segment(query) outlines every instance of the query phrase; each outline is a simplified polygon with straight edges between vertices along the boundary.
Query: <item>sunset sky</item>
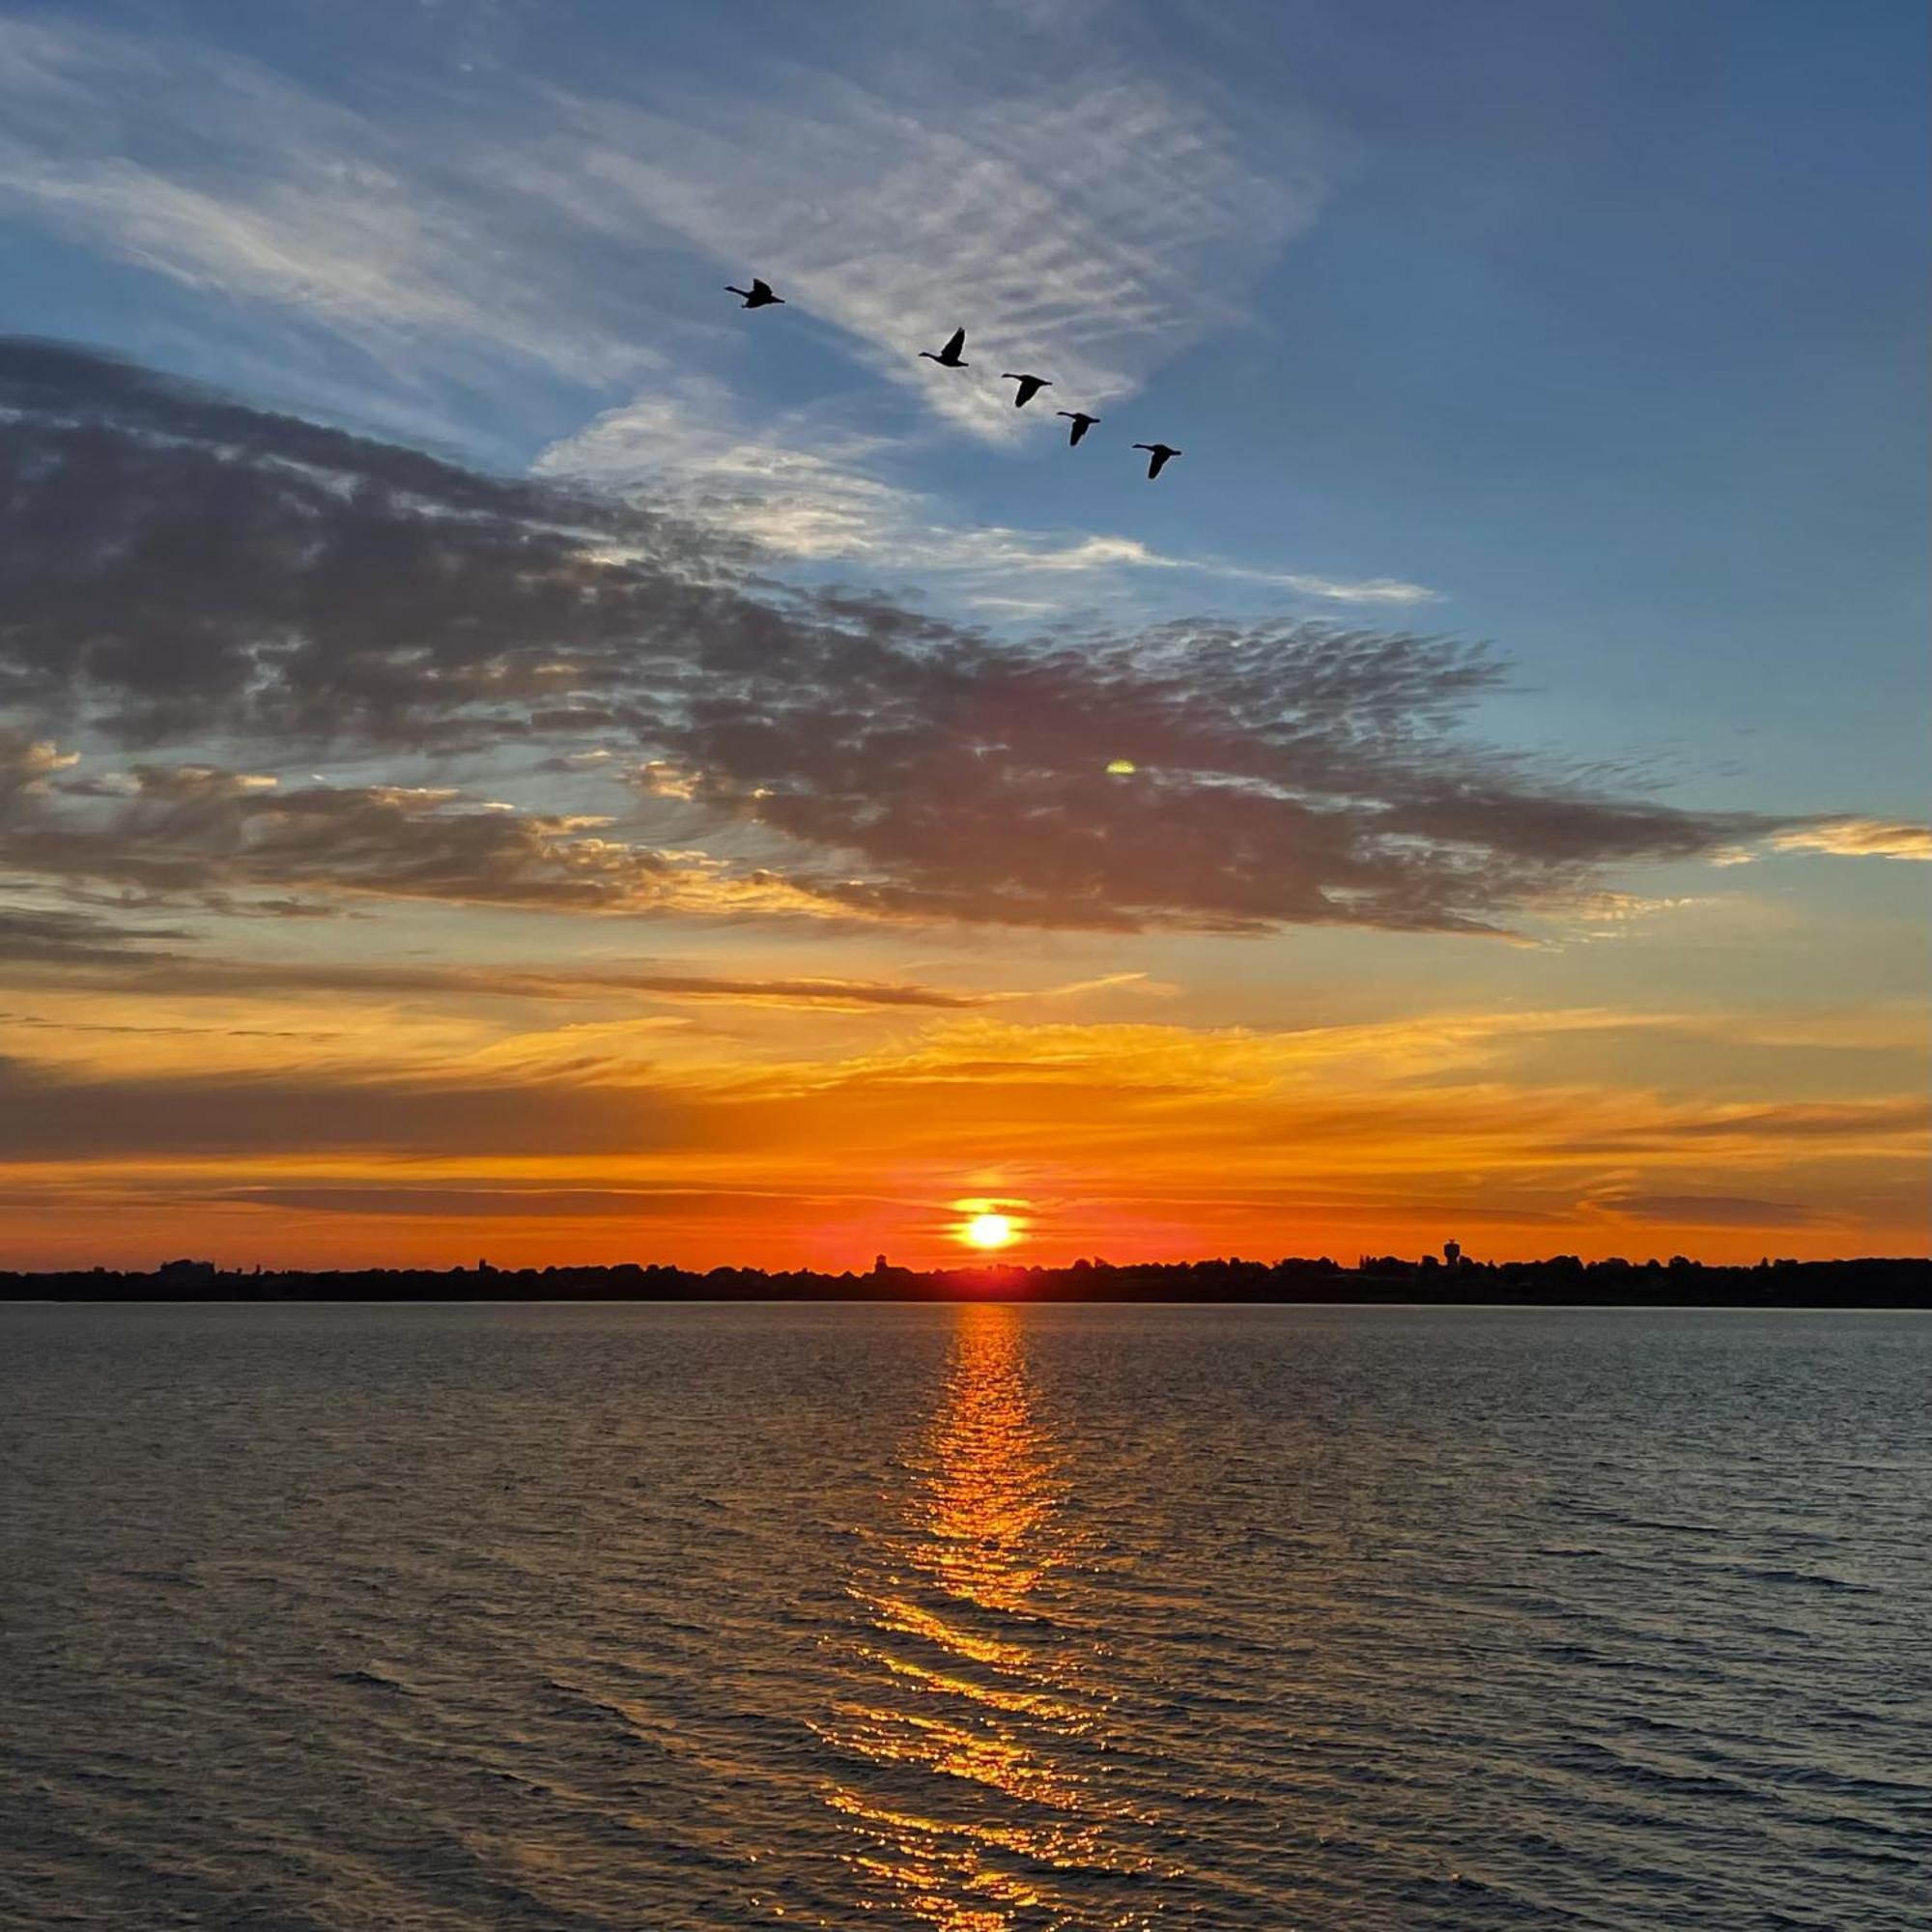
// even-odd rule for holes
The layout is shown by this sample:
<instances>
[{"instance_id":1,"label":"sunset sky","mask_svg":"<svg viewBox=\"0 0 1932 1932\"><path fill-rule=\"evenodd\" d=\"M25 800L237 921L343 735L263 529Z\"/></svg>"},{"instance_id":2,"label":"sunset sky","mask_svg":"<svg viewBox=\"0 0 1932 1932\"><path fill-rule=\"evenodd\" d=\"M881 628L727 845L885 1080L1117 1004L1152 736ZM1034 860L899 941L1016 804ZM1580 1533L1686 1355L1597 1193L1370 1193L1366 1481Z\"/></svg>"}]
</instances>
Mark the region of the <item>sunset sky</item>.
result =
<instances>
[{"instance_id":1,"label":"sunset sky","mask_svg":"<svg viewBox=\"0 0 1932 1932\"><path fill-rule=\"evenodd\" d=\"M1919 1L977 0L976 4L497 0L77 0L0 14L0 1265L647 1261L860 1266L958 1260L974 1215L1008 1215L1019 1260L1414 1252L1453 1236L1481 1257L1924 1253L1927 1170L1926 20ZM722 288L756 274L787 301L748 314ZM917 358L964 324L969 370ZM1002 370L1054 379L1022 412ZM1184 451L1152 485L1133 442ZM1075 450L1055 409L1102 419Z\"/></svg>"}]
</instances>

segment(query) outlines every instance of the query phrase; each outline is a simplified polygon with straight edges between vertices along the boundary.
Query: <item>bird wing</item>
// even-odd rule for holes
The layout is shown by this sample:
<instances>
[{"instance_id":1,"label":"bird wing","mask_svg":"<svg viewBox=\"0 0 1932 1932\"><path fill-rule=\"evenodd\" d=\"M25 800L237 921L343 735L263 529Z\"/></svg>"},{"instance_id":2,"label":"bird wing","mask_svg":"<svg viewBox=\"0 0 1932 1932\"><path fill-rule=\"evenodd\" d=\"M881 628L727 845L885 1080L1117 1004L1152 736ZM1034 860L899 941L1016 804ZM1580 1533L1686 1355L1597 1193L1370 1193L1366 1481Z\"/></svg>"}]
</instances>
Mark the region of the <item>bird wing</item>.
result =
<instances>
[{"instance_id":1,"label":"bird wing","mask_svg":"<svg viewBox=\"0 0 1932 1932\"><path fill-rule=\"evenodd\" d=\"M1156 478L1171 456L1177 452L1165 447L1161 447L1154 450L1151 455L1149 472L1150 480Z\"/></svg>"},{"instance_id":2,"label":"bird wing","mask_svg":"<svg viewBox=\"0 0 1932 1932\"><path fill-rule=\"evenodd\" d=\"M761 278L753 277L752 294L759 296L770 296L773 292L769 284Z\"/></svg>"},{"instance_id":3,"label":"bird wing","mask_svg":"<svg viewBox=\"0 0 1932 1932\"><path fill-rule=\"evenodd\" d=\"M1042 387L1050 385L1047 380L1030 376L1022 377L1016 403L1023 404L1033 398Z\"/></svg>"},{"instance_id":4,"label":"bird wing","mask_svg":"<svg viewBox=\"0 0 1932 1932\"><path fill-rule=\"evenodd\" d=\"M943 353L948 357L956 357L962 351L966 335L966 331L963 327L956 330L947 344Z\"/></svg>"},{"instance_id":5,"label":"bird wing","mask_svg":"<svg viewBox=\"0 0 1932 1932\"><path fill-rule=\"evenodd\" d=\"M1077 445L1087 431L1091 419L1076 415L1073 420L1070 436L1070 444Z\"/></svg>"}]
</instances>

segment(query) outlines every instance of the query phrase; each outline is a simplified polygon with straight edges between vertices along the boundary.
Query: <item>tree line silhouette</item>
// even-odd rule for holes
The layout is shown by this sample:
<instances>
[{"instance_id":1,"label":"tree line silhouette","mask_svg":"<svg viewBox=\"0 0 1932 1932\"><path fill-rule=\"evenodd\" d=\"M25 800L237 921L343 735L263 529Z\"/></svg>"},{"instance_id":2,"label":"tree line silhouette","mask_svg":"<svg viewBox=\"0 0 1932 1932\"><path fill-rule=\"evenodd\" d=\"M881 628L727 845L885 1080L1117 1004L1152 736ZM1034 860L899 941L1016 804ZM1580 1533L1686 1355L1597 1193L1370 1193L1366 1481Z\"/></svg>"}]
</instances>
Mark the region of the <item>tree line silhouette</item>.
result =
<instances>
[{"instance_id":1,"label":"tree line silhouette","mask_svg":"<svg viewBox=\"0 0 1932 1932\"><path fill-rule=\"evenodd\" d=\"M955 1301L974 1298L1055 1302L1295 1303L1932 1308L1932 1259L1910 1257L1807 1262L1767 1259L1752 1265L1710 1265L1677 1255L1667 1263L1558 1257L1501 1263L1364 1256L1353 1269L1325 1257L1125 1264L1085 1259L1064 1267L1001 1264L919 1271L880 1261L865 1272L719 1267L698 1271L660 1264L497 1268L486 1261L449 1268L223 1269L206 1261L171 1261L153 1270L0 1271L0 1300L270 1300Z\"/></svg>"}]
</instances>

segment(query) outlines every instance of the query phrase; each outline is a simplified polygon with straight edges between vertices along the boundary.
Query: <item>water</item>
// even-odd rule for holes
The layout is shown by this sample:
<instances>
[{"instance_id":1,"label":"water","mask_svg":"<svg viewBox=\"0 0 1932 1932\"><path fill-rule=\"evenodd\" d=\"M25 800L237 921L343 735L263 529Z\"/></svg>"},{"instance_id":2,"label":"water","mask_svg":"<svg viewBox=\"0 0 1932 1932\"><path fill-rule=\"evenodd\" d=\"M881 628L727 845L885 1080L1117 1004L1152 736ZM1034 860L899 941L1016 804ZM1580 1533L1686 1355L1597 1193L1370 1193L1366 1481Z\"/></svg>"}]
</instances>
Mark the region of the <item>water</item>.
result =
<instances>
[{"instance_id":1,"label":"water","mask_svg":"<svg viewBox=\"0 0 1932 1932\"><path fill-rule=\"evenodd\" d=\"M1210 1309L263 1307L0 1308L6 1601L0 1743L0 1925L286 1931L882 1926L984 1932L1054 1927L1924 1927L1932 1916L1932 1325L1919 1316Z\"/></svg>"}]
</instances>

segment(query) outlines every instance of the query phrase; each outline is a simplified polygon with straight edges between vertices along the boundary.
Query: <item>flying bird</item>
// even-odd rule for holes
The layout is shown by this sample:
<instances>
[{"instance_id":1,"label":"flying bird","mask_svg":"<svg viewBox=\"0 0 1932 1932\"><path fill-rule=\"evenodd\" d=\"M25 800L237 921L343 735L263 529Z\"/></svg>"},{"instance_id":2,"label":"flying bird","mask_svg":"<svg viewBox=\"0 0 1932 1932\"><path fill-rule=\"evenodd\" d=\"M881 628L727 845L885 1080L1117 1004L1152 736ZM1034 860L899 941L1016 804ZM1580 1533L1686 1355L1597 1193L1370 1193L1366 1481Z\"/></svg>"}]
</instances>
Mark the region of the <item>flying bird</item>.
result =
<instances>
[{"instance_id":1,"label":"flying bird","mask_svg":"<svg viewBox=\"0 0 1932 1932\"><path fill-rule=\"evenodd\" d=\"M1069 436L1069 446L1078 445L1090 427L1100 419L1085 412L1061 411L1055 413L1070 420L1072 426Z\"/></svg>"},{"instance_id":2,"label":"flying bird","mask_svg":"<svg viewBox=\"0 0 1932 1932\"><path fill-rule=\"evenodd\" d=\"M919 352L921 356L950 368L961 368L969 366L961 357L966 332L961 327L953 334L941 352Z\"/></svg>"},{"instance_id":3,"label":"flying bird","mask_svg":"<svg viewBox=\"0 0 1932 1932\"><path fill-rule=\"evenodd\" d=\"M1144 444L1135 443L1132 447L1148 451L1151 454L1148 471L1149 481L1156 478L1170 459L1183 453L1179 450L1161 443Z\"/></svg>"},{"instance_id":4,"label":"flying bird","mask_svg":"<svg viewBox=\"0 0 1932 1932\"><path fill-rule=\"evenodd\" d=\"M777 297L769 284L760 278L754 278L749 291L726 284L726 292L741 296L743 299L742 306L747 309L756 308L768 305L783 305L784 298Z\"/></svg>"},{"instance_id":5,"label":"flying bird","mask_svg":"<svg viewBox=\"0 0 1932 1932\"><path fill-rule=\"evenodd\" d=\"M1015 409L1024 407L1041 388L1052 385L1050 380L1014 372L1005 372L1001 380L1014 380L1019 385L1014 400Z\"/></svg>"}]
</instances>

